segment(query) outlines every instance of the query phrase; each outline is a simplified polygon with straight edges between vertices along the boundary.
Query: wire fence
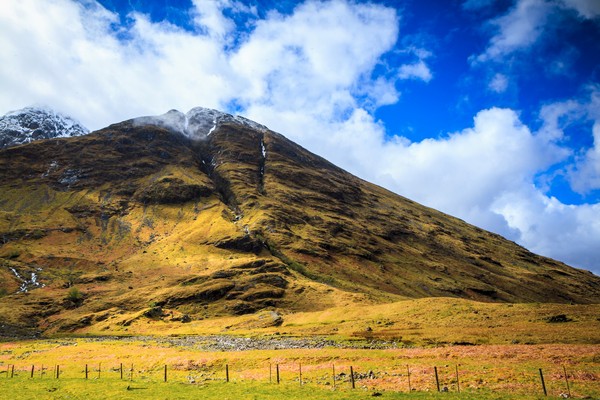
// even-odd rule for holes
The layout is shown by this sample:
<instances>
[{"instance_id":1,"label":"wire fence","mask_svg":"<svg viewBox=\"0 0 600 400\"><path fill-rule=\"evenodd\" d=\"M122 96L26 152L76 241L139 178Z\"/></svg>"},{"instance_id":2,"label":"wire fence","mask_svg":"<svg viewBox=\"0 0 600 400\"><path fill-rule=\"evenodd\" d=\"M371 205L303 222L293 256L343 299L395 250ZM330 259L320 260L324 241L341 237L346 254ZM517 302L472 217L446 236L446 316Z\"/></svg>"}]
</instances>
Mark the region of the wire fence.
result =
<instances>
[{"instance_id":1,"label":"wire fence","mask_svg":"<svg viewBox=\"0 0 600 400\"><path fill-rule=\"evenodd\" d=\"M206 365L190 361L186 364L167 364L139 365L122 363L107 365L100 363L83 363L79 365L39 365L9 364L0 368L0 379L67 379L180 382L195 385L216 382L237 382L252 381L275 385L280 384L315 385L338 390L388 390L402 392L466 392L482 389L503 393L554 396L568 398L579 395L578 388L596 385L600 396L600 378L598 373L578 370L569 371L566 366L558 366L550 369L534 368L529 367L510 374L510 378L503 378L500 370L478 370L458 364L433 366L399 364L390 369L359 370L353 365L315 364L295 362L279 363L268 363L251 366L247 364L239 365L229 363Z\"/></svg>"}]
</instances>

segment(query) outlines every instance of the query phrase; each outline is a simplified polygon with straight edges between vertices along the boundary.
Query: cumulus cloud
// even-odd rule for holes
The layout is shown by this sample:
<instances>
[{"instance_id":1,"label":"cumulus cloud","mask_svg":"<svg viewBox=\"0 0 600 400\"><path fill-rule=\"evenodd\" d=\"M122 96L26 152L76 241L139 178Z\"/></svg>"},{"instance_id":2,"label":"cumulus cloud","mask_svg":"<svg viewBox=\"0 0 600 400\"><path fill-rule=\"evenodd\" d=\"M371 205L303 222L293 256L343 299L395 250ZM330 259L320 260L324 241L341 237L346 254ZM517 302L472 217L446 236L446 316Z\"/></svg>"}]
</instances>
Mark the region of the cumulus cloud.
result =
<instances>
[{"instance_id":1,"label":"cumulus cloud","mask_svg":"<svg viewBox=\"0 0 600 400\"><path fill-rule=\"evenodd\" d=\"M0 80L4 89L12 95L0 97L0 109L18 108L15 104L47 103L67 113L77 116L84 124L93 129L99 128L117 120L139 115L161 113L171 108L189 109L198 102L199 92L205 105L218 107L222 96L234 93L225 83L228 65L219 43L203 35L192 35L167 23L153 24L143 15L131 14L132 26L127 32L113 30L116 16L92 2L86 5L65 0L48 1L42 9L37 1L25 1L11 1L0 16L0 36L3 40L2 47L8 56L0 68ZM127 39L118 39L119 34Z\"/></svg>"},{"instance_id":2,"label":"cumulus cloud","mask_svg":"<svg viewBox=\"0 0 600 400\"><path fill-rule=\"evenodd\" d=\"M370 174L372 179L394 188L399 192L424 203L467 219L477 224L486 225L490 208L498 194L531 184L536 173L564 157L564 151L551 142L540 140L523 125L514 110L493 108L478 113L474 120L474 126L440 139L427 139L420 142L411 143L402 137L390 142L381 141L381 132L371 136L377 141L371 143L362 156L355 154L354 158L364 160L363 174ZM496 226L494 230L506 230L501 226ZM345 157L352 153L344 151ZM365 140L361 136L358 141ZM332 151L331 157L336 158Z\"/></svg>"},{"instance_id":3,"label":"cumulus cloud","mask_svg":"<svg viewBox=\"0 0 600 400\"><path fill-rule=\"evenodd\" d=\"M518 191L503 194L494 204L495 211L503 216L511 228L515 229L519 234L518 240L531 250L540 254L546 254L579 267L590 269L596 273L600 273L598 262L600 255L600 204L566 205L562 203L555 198L547 196L531 186Z\"/></svg>"},{"instance_id":4,"label":"cumulus cloud","mask_svg":"<svg viewBox=\"0 0 600 400\"><path fill-rule=\"evenodd\" d=\"M287 16L272 14L269 20L259 21L251 36L229 60L234 73L245 82L237 97L247 107L268 106L334 118L357 106L356 94L365 83L377 89L375 94L363 93L373 102L378 102L380 98L397 99L397 93L393 81L382 77L372 80L371 73L382 54L392 49L398 34L398 21L395 11L367 4L350 5L344 1L331 2L307 2L297 7L292 15Z\"/></svg>"},{"instance_id":5,"label":"cumulus cloud","mask_svg":"<svg viewBox=\"0 0 600 400\"><path fill-rule=\"evenodd\" d=\"M388 104L398 98L394 77L372 76L372 71L381 56L395 45L398 34L398 17L395 10L371 4L353 4L341 0L326 2L309 1L298 6L290 16L271 12L265 20L257 20L253 29L236 38L234 21L223 16L224 8L233 8L238 12L250 12L235 2L221 0L213 2L195 1L191 13L197 32L189 32L166 22L154 23L140 13L129 14L130 26L115 31L116 16L94 2L78 3L68 0L57 0L46 4L43 12L35 0L12 0L0 17L0 35L3 53L8 56L0 68L0 79L5 90L14 94L0 98L0 110L14 109L16 104L26 105L36 102L45 102L74 115L92 128L99 128L116 120L138 115L157 114L172 108L186 110L198 105L223 109L233 100L244 108L259 104L334 117L360 105L357 98L368 104ZM365 87L375 88L374 93L365 91ZM234 39L239 39L239 46L232 46Z\"/></svg>"},{"instance_id":6,"label":"cumulus cloud","mask_svg":"<svg viewBox=\"0 0 600 400\"><path fill-rule=\"evenodd\" d=\"M222 10L227 7L231 6L230 2L226 0L214 0L210 1L194 0L193 3L195 7L193 10L194 18L194 24L204 30L206 34L218 40L224 40L235 28L235 23L224 16Z\"/></svg>"}]
</instances>

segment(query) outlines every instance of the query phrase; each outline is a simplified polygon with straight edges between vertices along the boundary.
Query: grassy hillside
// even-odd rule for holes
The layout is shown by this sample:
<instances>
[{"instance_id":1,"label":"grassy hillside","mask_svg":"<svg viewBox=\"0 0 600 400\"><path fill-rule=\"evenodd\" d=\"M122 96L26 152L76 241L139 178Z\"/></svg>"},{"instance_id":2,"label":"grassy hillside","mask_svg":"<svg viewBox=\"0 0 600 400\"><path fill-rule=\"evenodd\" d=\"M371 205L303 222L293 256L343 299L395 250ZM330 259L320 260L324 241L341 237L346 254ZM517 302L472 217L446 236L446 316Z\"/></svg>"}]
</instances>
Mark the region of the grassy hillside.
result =
<instances>
[{"instance_id":1,"label":"grassy hillside","mask_svg":"<svg viewBox=\"0 0 600 400\"><path fill-rule=\"evenodd\" d=\"M367 324L372 328L370 335L413 341L425 341L402 328L412 322L395 316L412 309L402 299L457 298L456 306L446 302L447 311L431 309L431 313L471 314L459 298L488 302L585 304L600 302L600 277L531 253L514 243L358 179L273 132L264 132L233 124L222 124L206 141L192 142L181 135L161 128L123 122L84 137L46 140L0 151L0 335L69 332L143 332L145 327L162 332L209 328L211 323L232 318L232 324L261 324L274 329L289 327L295 317L299 333L336 334L304 321L321 318L318 313L362 313L370 316L355 323L336 321L344 335L360 337ZM548 314L568 314L569 306L548 306ZM513 323L496 314L488 325ZM383 329L376 321L386 318L394 322ZM449 341L440 333L427 339ZM453 320L443 320L451 329Z\"/></svg>"}]
</instances>

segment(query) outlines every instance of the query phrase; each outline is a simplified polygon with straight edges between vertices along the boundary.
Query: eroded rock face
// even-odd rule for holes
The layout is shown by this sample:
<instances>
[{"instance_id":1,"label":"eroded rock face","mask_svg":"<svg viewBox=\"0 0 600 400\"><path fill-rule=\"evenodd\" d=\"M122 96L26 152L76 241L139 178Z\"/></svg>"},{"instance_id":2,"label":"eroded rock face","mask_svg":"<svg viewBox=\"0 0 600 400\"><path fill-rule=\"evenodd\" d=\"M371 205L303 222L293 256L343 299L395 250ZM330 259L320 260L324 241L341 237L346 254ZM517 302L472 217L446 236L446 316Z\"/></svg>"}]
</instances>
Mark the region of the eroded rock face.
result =
<instances>
[{"instance_id":1,"label":"eroded rock face","mask_svg":"<svg viewBox=\"0 0 600 400\"><path fill-rule=\"evenodd\" d=\"M194 277L181 282L179 287L165 294L156 301L156 305L172 308L192 306L207 306L219 303L227 313L238 315L249 314L265 308L271 308L276 307L282 303L291 279L288 272L283 268L285 274L265 273L261 268L267 265L276 266L281 265L274 260L267 260L263 260L229 269L217 271L211 275ZM145 316L153 319L154 312L147 309Z\"/></svg>"},{"instance_id":2,"label":"eroded rock face","mask_svg":"<svg viewBox=\"0 0 600 400\"><path fill-rule=\"evenodd\" d=\"M145 204L182 204L199 198L205 196L209 196L214 190L214 188L203 185L186 183L182 180L177 178L170 178L168 177L141 188L133 195L136 200Z\"/></svg>"}]
</instances>

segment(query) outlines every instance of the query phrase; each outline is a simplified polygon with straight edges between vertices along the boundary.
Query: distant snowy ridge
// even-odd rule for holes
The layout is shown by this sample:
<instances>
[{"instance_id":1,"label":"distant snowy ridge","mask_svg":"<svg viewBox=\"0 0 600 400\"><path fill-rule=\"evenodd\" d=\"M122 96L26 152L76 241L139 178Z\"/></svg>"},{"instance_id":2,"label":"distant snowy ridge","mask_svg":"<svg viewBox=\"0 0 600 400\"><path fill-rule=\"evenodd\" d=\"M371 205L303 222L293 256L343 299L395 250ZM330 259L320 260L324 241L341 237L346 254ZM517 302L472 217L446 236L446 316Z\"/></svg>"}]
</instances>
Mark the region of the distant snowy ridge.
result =
<instances>
[{"instance_id":1,"label":"distant snowy ridge","mask_svg":"<svg viewBox=\"0 0 600 400\"><path fill-rule=\"evenodd\" d=\"M0 148L4 148L29 143L36 140L63 137L81 136L89 133L89 130L72 118L49 108L43 107L27 107L22 109L10 112L0 118Z\"/></svg>"},{"instance_id":2,"label":"distant snowy ridge","mask_svg":"<svg viewBox=\"0 0 600 400\"><path fill-rule=\"evenodd\" d=\"M226 123L231 123L244 126L261 131L265 131L269 128L241 116L236 116L216 110L202 107L197 107L192 109L185 114L177 110L171 110L164 114L156 116L146 116L133 119L133 123L138 126L149 125L164 127L168 129L182 133L190 138L200 140L206 138L220 125Z\"/></svg>"}]
</instances>

